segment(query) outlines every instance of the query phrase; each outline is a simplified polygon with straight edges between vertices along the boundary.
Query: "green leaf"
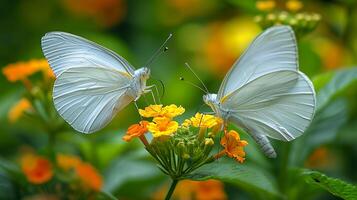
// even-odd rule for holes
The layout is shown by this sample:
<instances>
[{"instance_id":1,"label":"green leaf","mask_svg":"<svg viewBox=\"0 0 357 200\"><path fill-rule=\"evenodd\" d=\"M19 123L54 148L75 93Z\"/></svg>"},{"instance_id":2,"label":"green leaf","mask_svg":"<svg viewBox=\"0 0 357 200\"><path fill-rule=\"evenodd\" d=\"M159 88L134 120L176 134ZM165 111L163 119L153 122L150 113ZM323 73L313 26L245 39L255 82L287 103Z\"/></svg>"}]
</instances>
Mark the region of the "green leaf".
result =
<instances>
[{"instance_id":1,"label":"green leaf","mask_svg":"<svg viewBox=\"0 0 357 200\"><path fill-rule=\"evenodd\" d=\"M103 191L114 193L124 186L130 182L142 181L143 179L147 180L151 180L156 179L163 176L163 175L153 162L144 159L146 155L147 157L147 152L143 150L141 151L136 151L121 157L113 161L109 168L105 171L104 176L105 182ZM142 185L140 194L138 194L136 189L135 192L138 195L145 195L145 191L148 187ZM153 183L150 185L156 185L159 183Z\"/></svg>"},{"instance_id":2,"label":"green leaf","mask_svg":"<svg viewBox=\"0 0 357 200\"><path fill-rule=\"evenodd\" d=\"M345 182L339 179L329 177L317 171L303 170L302 174L305 178L307 184L317 186L329 192L334 195L342 198L348 200L353 200L357 199L357 187L354 185Z\"/></svg>"},{"instance_id":3,"label":"green leaf","mask_svg":"<svg viewBox=\"0 0 357 200\"><path fill-rule=\"evenodd\" d=\"M259 13L259 10L257 10L256 5L256 1L250 1L234 0L229 0L228 2L240 8L245 10L246 11L253 13Z\"/></svg>"},{"instance_id":4,"label":"green leaf","mask_svg":"<svg viewBox=\"0 0 357 200\"><path fill-rule=\"evenodd\" d=\"M357 79L357 69L355 66L354 68L342 69L344 70L337 71L328 84L323 87L319 92L316 97L317 99L317 111L321 110L321 109L329 103L333 97L334 97L343 90L354 83Z\"/></svg>"},{"instance_id":5,"label":"green leaf","mask_svg":"<svg viewBox=\"0 0 357 200\"><path fill-rule=\"evenodd\" d=\"M263 169L257 166L246 163L241 164L229 158L216 161L210 164L205 165L186 177L185 178L196 180L200 181L210 179L216 179L225 182L234 184L249 191L251 190L255 192L256 191L273 196L280 196L276 183L274 180L274 178Z\"/></svg>"}]
</instances>

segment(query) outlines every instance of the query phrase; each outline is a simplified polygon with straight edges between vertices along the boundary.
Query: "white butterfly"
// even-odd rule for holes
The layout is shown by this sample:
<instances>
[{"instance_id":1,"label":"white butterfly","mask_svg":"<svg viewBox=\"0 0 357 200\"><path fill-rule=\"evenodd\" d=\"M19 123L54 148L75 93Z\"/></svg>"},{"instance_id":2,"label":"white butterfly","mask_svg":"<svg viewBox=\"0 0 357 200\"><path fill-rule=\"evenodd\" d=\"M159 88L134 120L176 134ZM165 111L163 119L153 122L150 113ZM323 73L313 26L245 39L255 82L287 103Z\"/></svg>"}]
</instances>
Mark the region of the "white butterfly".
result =
<instances>
[{"instance_id":1,"label":"white butterfly","mask_svg":"<svg viewBox=\"0 0 357 200\"><path fill-rule=\"evenodd\" d=\"M216 114L227 122L231 122L245 129L260 146L264 153L269 157L276 157L275 151L267 137L285 141L290 141L303 134L310 123L314 115L316 102L314 89L312 84L306 75L299 71L298 66L298 56L296 40L292 29L288 26L276 26L268 29L258 36L240 58L234 64L224 79L217 94L207 94L203 96L204 102L211 107Z\"/></svg>"},{"instance_id":2,"label":"white butterfly","mask_svg":"<svg viewBox=\"0 0 357 200\"><path fill-rule=\"evenodd\" d=\"M100 130L109 123L116 114L131 102L139 99L141 95L151 91L150 86L146 86L146 82L150 75L150 70L145 67L136 70L123 58L112 51L95 43L78 36L62 32L49 32L41 39L42 50L50 65L56 77L53 90L53 99L55 107L59 114L76 130L83 133L91 133Z\"/></svg>"}]
</instances>

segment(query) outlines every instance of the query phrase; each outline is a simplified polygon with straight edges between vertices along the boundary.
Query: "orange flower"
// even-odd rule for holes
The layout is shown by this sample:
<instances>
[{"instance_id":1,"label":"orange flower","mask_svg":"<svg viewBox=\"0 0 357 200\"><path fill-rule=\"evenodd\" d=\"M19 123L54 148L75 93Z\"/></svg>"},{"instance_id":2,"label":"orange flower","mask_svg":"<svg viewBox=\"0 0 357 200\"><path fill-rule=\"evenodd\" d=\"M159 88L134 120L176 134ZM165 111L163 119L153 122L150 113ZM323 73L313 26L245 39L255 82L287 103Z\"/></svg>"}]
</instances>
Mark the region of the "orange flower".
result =
<instances>
[{"instance_id":1,"label":"orange flower","mask_svg":"<svg viewBox=\"0 0 357 200\"><path fill-rule=\"evenodd\" d=\"M126 133L126 135L124 135L122 139L127 142L131 141L134 137L138 137L142 136L149 131L147 127L149 123L148 121L142 121L138 123L140 124L134 124L129 127Z\"/></svg>"},{"instance_id":2,"label":"orange flower","mask_svg":"<svg viewBox=\"0 0 357 200\"><path fill-rule=\"evenodd\" d=\"M197 186L196 195L196 199L199 200L210 200L208 199L215 200L222 200L227 199L227 197L224 191L224 186L222 183L222 182L215 180L206 180L208 181L196 182Z\"/></svg>"},{"instance_id":3,"label":"orange flower","mask_svg":"<svg viewBox=\"0 0 357 200\"><path fill-rule=\"evenodd\" d=\"M10 82L15 82L20 80L24 80L29 76L39 71L42 71L45 77L54 77L54 75L47 62L45 59L34 59L27 62L19 62L7 65L2 70L3 73Z\"/></svg>"},{"instance_id":4,"label":"orange flower","mask_svg":"<svg viewBox=\"0 0 357 200\"><path fill-rule=\"evenodd\" d=\"M236 131L232 130L230 130L227 134L226 132L223 138L222 138L220 144L225 148L215 157L217 158L221 157L224 153L225 154L230 157L235 159L236 160L241 163L245 160L245 153L243 147L247 145L249 143L248 142L244 140L240 140L240 136L239 135Z\"/></svg>"},{"instance_id":5,"label":"orange flower","mask_svg":"<svg viewBox=\"0 0 357 200\"><path fill-rule=\"evenodd\" d=\"M99 24L103 26L108 27L112 26L120 22L124 17L126 13L126 2L123 0L68 0L64 0L65 6L73 13L84 17L88 17L93 19Z\"/></svg>"},{"instance_id":6,"label":"orange flower","mask_svg":"<svg viewBox=\"0 0 357 200\"><path fill-rule=\"evenodd\" d=\"M103 182L101 175L98 172L93 166L88 163L84 163L80 162L76 167L76 172L78 175L80 180L84 187L91 189L95 191L99 191L102 188Z\"/></svg>"},{"instance_id":7,"label":"orange flower","mask_svg":"<svg viewBox=\"0 0 357 200\"><path fill-rule=\"evenodd\" d=\"M177 199L194 200L192 199L201 200L223 200L227 199L227 197L224 190L224 186L220 181L214 180L198 181L182 180L184 181L180 181L175 190L173 195L173 199ZM168 188L164 187L159 189L159 191L155 193L153 199L163 199L165 194L166 194L167 189Z\"/></svg>"},{"instance_id":8,"label":"orange flower","mask_svg":"<svg viewBox=\"0 0 357 200\"><path fill-rule=\"evenodd\" d=\"M309 156L305 163L304 163L306 167L316 169L333 169L338 162L336 158L336 155L332 154L334 153L326 147L325 146L321 146L313 151Z\"/></svg>"},{"instance_id":9,"label":"orange flower","mask_svg":"<svg viewBox=\"0 0 357 200\"><path fill-rule=\"evenodd\" d=\"M13 106L11 108L9 112L8 113L8 117L9 121L13 123L17 121L22 115L25 111L30 111L32 108L31 104L27 99L23 98Z\"/></svg>"},{"instance_id":10,"label":"orange flower","mask_svg":"<svg viewBox=\"0 0 357 200\"><path fill-rule=\"evenodd\" d=\"M82 162L80 158L76 156L70 155L61 154L57 154L56 158L57 164L61 169L68 171L66 170L74 169Z\"/></svg>"},{"instance_id":11,"label":"orange flower","mask_svg":"<svg viewBox=\"0 0 357 200\"><path fill-rule=\"evenodd\" d=\"M256 8L259 10L263 11L267 11L272 10L275 6L276 5L275 1L271 0L259 0L261 1L257 1L256 4Z\"/></svg>"},{"instance_id":12,"label":"orange flower","mask_svg":"<svg viewBox=\"0 0 357 200\"><path fill-rule=\"evenodd\" d=\"M44 157L31 154L25 154L21 159L21 167L27 179L30 183L36 184L40 184L44 183L48 181L52 178L53 174L52 167L51 163L45 158Z\"/></svg>"}]
</instances>

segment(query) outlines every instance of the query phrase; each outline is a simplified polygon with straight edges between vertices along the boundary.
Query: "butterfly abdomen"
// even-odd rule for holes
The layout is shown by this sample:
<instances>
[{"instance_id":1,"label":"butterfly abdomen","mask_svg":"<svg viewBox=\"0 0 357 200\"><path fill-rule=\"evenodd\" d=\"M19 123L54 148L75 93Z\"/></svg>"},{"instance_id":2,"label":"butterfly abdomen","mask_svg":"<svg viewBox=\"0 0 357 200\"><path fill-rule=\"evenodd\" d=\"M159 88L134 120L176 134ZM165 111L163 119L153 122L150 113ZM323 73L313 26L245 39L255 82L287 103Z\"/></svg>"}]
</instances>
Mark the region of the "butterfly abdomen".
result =
<instances>
[{"instance_id":1,"label":"butterfly abdomen","mask_svg":"<svg viewBox=\"0 0 357 200\"><path fill-rule=\"evenodd\" d=\"M264 135L256 133L253 131L251 131L250 134L257 144L258 144L265 155L270 158L276 158L277 155L275 151L268 138Z\"/></svg>"}]
</instances>

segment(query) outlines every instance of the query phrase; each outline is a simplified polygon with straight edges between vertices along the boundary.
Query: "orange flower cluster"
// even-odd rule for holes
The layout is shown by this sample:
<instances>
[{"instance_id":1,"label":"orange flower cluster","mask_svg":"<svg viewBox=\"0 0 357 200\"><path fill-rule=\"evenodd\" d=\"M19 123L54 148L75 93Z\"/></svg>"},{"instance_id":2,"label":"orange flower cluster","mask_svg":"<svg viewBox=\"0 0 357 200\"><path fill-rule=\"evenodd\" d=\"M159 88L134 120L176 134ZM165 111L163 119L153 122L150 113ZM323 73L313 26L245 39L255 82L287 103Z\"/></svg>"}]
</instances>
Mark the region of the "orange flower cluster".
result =
<instances>
[{"instance_id":1,"label":"orange flower cluster","mask_svg":"<svg viewBox=\"0 0 357 200\"><path fill-rule=\"evenodd\" d=\"M48 182L52 177L53 176L53 172L51 163L45 158L44 157L32 154L25 154L21 159L21 168L27 179L30 183L36 184L40 184Z\"/></svg>"},{"instance_id":2,"label":"orange flower cluster","mask_svg":"<svg viewBox=\"0 0 357 200\"><path fill-rule=\"evenodd\" d=\"M224 190L224 186L222 182L216 180L196 181L184 180L179 182L177 186L173 195L173 199L198 200L223 200L227 199L227 197ZM163 199L167 188L163 187L156 193L154 195L153 199Z\"/></svg>"},{"instance_id":3,"label":"orange flower cluster","mask_svg":"<svg viewBox=\"0 0 357 200\"><path fill-rule=\"evenodd\" d=\"M9 121L13 123L17 121L22 115L24 112L32 110L32 106L30 102L27 99L23 98L13 106L11 107L9 112L8 113L8 117Z\"/></svg>"},{"instance_id":4,"label":"orange flower cluster","mask_svg":"<svg viewBox=\"0 0 357 200\"><path fill-rule=\"evenodd\" d=\"M66 171L71 170L75 172L78 177L79 181L81 182L84 187L95 191L99 191L102 187L103 185L103 181L101 176L97 170L91 165L88 163L83 162L81 159L75 156L70 155L58 154L56 158L57 160L57 165L62 169Z\"/></svg>"},{"instance_id":5,"label":"orange flower cluster","mask_svg":"<svg viewBox=\"0 0 357 200\"><path fill-rule=\"evenodd\" d=\"M236 131L232 130L231 130L227 133L225 132L224 136L221 140L221 144L224 148L224 150L223 150L215 156L217 158L215 159L222 157L220 156L226 155L232 158L241 163L243 163L245 159L245 153L243 148L248 144L248 142L244 140L240 140L240 136L239 135Z\"/></svg>"},{"instance_id":6,"label":"orange flower cluster","mask_svg":"<svg viewBox=\"0 0 357 200\"><path fill-rule=\"evenodd\" d=\"M158 105L151 105L144 108L146 109L139 109L139 113L142 117L149 118L153 118L152 122L142 121L138 124L135 124L129 127L126 134L122 139L127 142L131 140L131 139L135 137L139 137L144 144L147 145L147 142L144 134L149 131L154 137L167 136L172 134L177 131L179 126L177 122L172 120L175 117L184 113L186 111L183 107L172 104L168 106Z\"/></svg>"},{"instance_id":7,"label":"orange flower cluster","mask_svg":"<svg viewBox=\"0 0 357 200\"><path fill-rule=\"evenodd\" d=\"M55 76L54 75L49 65L45 59L34 59L27 62L19 62L11 64L8 65L3 68L2 71L6 78L11 82L15 82L20 80L23 81L29 76L30 76L37 72L42 71L45 77L49 77L53 78Z\"/></svg>"},{"instance_id":8,"label":"orange flower cluster","mask_svg":"<svg viewBox=\"0 0 357 200\"><path fill-rule=\"evenodd\" d=\"M81 16L93 18L96 22L103 26L109 27L114 25L120 22L124 18L126 11L126 4L124 0L74 0L76 1L70 0L64 0L64 5L73 13Z\"/></svg>"}]
</instances>

